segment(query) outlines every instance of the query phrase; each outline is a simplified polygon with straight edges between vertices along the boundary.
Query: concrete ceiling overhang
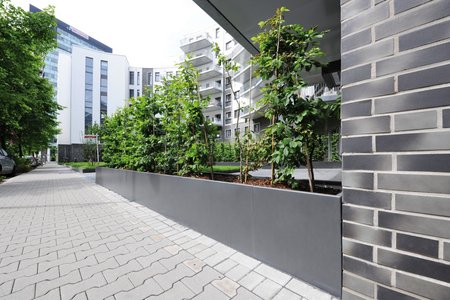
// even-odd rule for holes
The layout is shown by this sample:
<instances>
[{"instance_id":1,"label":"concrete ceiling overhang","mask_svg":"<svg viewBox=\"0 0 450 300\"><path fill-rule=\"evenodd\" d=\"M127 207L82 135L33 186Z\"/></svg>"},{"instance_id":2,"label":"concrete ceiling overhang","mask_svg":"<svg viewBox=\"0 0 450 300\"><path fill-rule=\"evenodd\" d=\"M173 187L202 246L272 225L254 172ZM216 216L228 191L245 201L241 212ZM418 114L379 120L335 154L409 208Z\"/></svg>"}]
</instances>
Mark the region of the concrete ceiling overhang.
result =
<instances>
[{"instance_id":1,"label":"concrete ceiling overhang","mask_svg":"<svg viewBox=\"0 0 450 300\"><path fill-rule=\"evenodd\" d=\"M291 11L285 14L287 24L300 24L306 28L318 26L319 30L330 30L320 44L322 49L326 53L325 61L330 62L340 59L340 0L195 0L193 1L207 13L222 27L252 54L256 54L258 50L257 46L251 41L251 37L255 36L260 30L258 22L265 20L274 15L275 10L282 5L286 7Z\"/></svg>"}]
</instances>

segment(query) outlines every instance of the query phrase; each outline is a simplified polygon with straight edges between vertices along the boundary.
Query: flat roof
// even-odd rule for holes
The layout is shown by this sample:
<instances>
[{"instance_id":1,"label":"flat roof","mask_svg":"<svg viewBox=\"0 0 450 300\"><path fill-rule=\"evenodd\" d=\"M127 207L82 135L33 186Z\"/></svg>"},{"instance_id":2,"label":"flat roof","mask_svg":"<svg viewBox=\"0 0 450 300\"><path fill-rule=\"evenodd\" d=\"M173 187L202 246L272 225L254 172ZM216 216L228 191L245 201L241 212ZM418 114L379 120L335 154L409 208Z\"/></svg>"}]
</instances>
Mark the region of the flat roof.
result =
<instances>
[{"instance_id":1,"label":"flat roof","mask_svg":"<svg viewBox=\"0 0 450 300\"><path fill-rule=\"evenodd\" d=\"M91 37L83 32L68 24L56 18L57 22L57 28L58 28L67 32L83 40L101 50L105 52L112 53L113 49L110 47ZM37 12L41 12L42 10L30 4L30 12L36 13Z\"/></svg>"}]
</instances>

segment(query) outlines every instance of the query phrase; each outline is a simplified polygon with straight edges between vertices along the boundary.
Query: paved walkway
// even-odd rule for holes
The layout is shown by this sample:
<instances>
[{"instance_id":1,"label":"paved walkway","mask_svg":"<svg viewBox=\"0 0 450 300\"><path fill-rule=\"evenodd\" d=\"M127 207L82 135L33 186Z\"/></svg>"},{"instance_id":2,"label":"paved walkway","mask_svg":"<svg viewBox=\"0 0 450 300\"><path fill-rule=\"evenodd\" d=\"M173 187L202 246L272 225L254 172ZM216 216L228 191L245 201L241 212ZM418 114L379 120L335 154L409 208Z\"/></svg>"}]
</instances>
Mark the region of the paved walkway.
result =
<instances>
[{"instance_id":1,"label":"paved walkway","mask_svg":"<svg viewBox=\"0 0 450 300\"><path fill-rule=\"evenodd\" d=\"M32 299L129 299L205 299L209 300L222 299L333 299L329 295L194 231L180 225L143 206L133 203L66 168L52 163L28 173L12 178L0 185L0 299Z\"/></svg>"}]
</instances>

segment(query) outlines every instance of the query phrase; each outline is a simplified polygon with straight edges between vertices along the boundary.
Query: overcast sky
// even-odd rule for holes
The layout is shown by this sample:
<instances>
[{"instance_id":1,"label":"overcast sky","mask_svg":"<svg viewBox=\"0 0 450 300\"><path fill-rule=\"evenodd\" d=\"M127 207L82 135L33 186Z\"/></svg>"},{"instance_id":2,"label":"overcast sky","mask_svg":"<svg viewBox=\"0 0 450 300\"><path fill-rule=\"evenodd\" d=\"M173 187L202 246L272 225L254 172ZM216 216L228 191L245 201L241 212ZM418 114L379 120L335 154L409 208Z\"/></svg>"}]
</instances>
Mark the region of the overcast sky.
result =
<instances>
[{"instance_id":1,"label":"overcast sky","mask_svg":"<svg viewBox=\"0 0 450 300\"><path fill-rule=\"evenodd\" d=\"M158 67L171 66L178 60L182 53L179 47L180 41L185 35L215 26L215 22L191 0L131 0L123 1L101 0L12 0L13 5L19 5L28 11L30 3L41 9L51 5L55 6L57 18L80 30L107 45L113 48L113 53L127 56L130 64L137 67Z\"/></svg>"}]
</instances>

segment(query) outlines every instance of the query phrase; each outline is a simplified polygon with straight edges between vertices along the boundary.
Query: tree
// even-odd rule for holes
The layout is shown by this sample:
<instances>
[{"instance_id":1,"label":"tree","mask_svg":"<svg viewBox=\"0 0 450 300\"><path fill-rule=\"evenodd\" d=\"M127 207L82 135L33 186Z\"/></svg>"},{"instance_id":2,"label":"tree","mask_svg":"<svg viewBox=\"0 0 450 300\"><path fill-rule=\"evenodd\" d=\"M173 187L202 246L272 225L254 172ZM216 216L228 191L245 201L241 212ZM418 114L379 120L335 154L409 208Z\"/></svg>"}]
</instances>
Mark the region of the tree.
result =
<instances>
[{"instance_id":1,"label":"tree","mask_svg":"<svg viewBox=\"0 0 450 300\"><path fill-rule=\"evenodd\" d=\"M60 107L54 100L53 86L41 74L44 64L45 55L56 46L56 21L53 6L38 13L27 12L10 4L9 0L0 0L0 143L1 147L6 147L7 143L16 146L21 156L24 148L29 152L38 150L48 146L49 141L57 134L57 112Z\"/></svg>"},{"instance_id":2,"label":"tree","mask_svg":"<svg viewBox=\"0 0 450 300\"><path fill-rule=\"evenodd\" d=\"M318 46L318 41L326 32L318 32L316 28L305 29L300 25L296 24L290 25L285 25L283 15L288 9L281 6L272 18L258 24L264 30L252 39L259 45L260 53L253 58L254 64L258 66L256 73L264 79L270 81L263 90L264 95L260 102L267 107L266 115L271 121L271 125L266 129L272 138L271 146L272 176L272 183L275 178L275 165L279 166L278 175L278 180L285 181L293 187L296 183L292 175L295 168L304 159L308 170L310 191L314 191L314 177L312 159L314 148L314 142L325 119L338 112L339 104L333 105L327 104L318 97L302 97L301 90L308 85L306 81L302 75L312 69L323 66L319 60L323 53Z\"/></svg>"}]
</instances>

